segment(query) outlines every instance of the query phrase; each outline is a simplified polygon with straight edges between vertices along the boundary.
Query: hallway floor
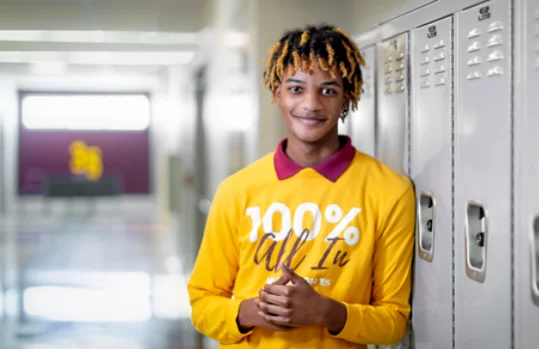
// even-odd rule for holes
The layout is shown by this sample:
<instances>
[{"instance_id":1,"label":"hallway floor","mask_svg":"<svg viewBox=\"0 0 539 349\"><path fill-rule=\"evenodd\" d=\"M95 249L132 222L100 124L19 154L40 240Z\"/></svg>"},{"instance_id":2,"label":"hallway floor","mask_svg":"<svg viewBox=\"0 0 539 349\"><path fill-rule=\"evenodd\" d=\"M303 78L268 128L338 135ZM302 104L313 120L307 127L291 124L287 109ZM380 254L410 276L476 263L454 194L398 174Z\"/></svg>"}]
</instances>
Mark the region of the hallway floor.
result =
<instances>
[{"instance_id":1,"label":"hallway floor","mask_svg":"<svg viewBox=\"0 0 539 349\"><path fill-rule=\"evenodd\" d=\"M12 349L191 349L196 347L197 336L190 323L190 310L185 286L186 278L174 238L177 232L168 231L153 218L142 215L117 218L114 214L97 216L65 214L23 216L1 221L1 264L3 272L0 281L4 296L0 293L0 314L2 318L0 348Z\"/></svg>"}]
</instances>

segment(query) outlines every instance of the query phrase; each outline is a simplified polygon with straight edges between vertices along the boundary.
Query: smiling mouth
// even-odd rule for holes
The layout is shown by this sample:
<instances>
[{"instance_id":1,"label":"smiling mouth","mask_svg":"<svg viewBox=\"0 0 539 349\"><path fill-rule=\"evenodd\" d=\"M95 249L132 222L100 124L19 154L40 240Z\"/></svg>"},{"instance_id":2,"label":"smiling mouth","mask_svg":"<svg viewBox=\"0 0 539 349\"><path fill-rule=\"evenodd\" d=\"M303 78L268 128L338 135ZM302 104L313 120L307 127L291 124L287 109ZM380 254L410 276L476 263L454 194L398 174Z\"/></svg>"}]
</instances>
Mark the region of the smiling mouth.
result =
<instances>
[{"instance_id":1,"label":"smiling mouth","mask_svg":"<svg viewBox=\"0 0 539 349\"><path fill-rule=\"evenodd\" d=\"M295 115L291 115L296 119L305 124L309 124L311 125L325 122L326 120L326 119L318 117L297 116L296 116Z\"/></svg>"}]
</instances>

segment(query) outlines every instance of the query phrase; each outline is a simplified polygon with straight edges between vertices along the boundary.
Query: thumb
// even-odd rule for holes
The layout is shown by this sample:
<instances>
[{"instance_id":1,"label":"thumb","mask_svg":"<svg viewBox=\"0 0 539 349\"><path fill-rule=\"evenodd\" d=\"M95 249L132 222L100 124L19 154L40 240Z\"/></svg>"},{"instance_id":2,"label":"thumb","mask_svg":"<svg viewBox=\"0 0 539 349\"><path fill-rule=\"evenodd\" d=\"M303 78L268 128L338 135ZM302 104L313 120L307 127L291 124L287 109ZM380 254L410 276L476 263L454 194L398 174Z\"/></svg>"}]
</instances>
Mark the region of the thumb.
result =
<instances>
[{"instance_id":1,"label":"thumb","mask_svg":"<svg viewBox=\"0 0 539 349\"><path fill-rule=\"evenodd\" d=\"M273 282L272 281L272 285L285 285L290 281L289 278L284 275L283 275Z\"/></svg>"},{"instance_id":2,"label":"thumb","mask_svg":"<svg viewBox=\"0 0 539 349\"><path fill-rule=\"evenodd\" d=\"M302 277L298 275L292 270L283 263L281 263L281 269L283 273L283 276L287 278L289 280L295 285L307 282L302 278Z\"/></svg>"}]
</instances>

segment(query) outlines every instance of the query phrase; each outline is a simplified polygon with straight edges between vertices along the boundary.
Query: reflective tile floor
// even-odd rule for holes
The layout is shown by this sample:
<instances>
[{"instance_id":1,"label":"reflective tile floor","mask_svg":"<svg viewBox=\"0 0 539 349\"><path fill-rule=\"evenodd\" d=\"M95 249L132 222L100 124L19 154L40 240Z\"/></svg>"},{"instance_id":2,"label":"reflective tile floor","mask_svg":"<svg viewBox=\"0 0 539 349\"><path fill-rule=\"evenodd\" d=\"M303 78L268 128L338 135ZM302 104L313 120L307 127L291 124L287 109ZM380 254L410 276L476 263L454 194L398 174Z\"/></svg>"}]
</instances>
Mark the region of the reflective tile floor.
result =
<instances>
[{"instance_id":1,"label":"reflective tile floor","mask_svg":"<svg viewBox=\"0 0 539 349\"><path fill-rule=\"evenodd\" d=\"M197 349L198 338L191 326L189 305L185 287L186 278L176 246L178 232L159 225L153 218L140 216L126 218L115 215L34 215L0 220L1 271L0 314L0 348L13 349L169 349Z\"/></svg>"}]
</instances>

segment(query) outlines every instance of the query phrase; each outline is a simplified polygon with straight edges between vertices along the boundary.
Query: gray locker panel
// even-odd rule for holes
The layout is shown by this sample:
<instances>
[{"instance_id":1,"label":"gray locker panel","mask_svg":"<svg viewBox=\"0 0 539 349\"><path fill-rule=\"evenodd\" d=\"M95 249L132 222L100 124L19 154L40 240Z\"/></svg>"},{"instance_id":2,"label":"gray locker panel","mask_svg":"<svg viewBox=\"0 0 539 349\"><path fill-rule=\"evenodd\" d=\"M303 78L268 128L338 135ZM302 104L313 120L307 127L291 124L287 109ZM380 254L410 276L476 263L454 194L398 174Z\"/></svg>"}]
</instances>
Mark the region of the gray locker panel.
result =
<instances>
[{"instance_id":1,"label":"gray locker panel","mask_svg":"<svg viewBox=\"0 0 539 349\"><path fill-rule=\"evenodd\" d=\"M376 60L375 55L375 46L370 46L359 50L364 59L366 64L362 69L364 83L363 87L364 91L358 104L358 110L354 112L350 119L351 128L350 132L353 145L359 150L371 156L375 157L375 136L376 132L375 125L376 106L375 75Z\"/></svg>"},{"instance_id":2,"label":"gray locker panel","mask_svg":"<svg viewBox=\"0 0 539 349\"><path fill-rule=\"evenodd\" d=\"M378 105L377 133L376 138L376 155L378 159L394 170L404 174L408 174L408 128L407 124L408 106L408 32L383 41L379 44L377 77Z\"/></svg>"},{"instance_id":3,"label":"gray locker panel","mask_svg":"<svg viewBox=\"0 0 539 349\"><path fill-rule=\"evenodd\" d=\"M523 2L525 6L519 9L523 19L523 49L516 51L518 61L523 63L523 83L516 103L521 103L525 107L517 115L515 122L516 145L515 150L516 161L515 166L515 255L515 348L528 349L536 349L539 345L539 210L539 140L538 136L539 132L539 73L539 0L529 0ZM521 51L525 57L519 56Z\"/></svg>"},{"instance_id":4,"label":"gray locker panel","mask_svg":"<svg viewBox=\"0 0 539 349\"><path fill-rule=\"evenodd\" d=\"M453 114L452 91L452 16L414 30L412 34L412 45L411 80L412 84L411 125L411 176L416 186L418 209L418 223L417 227L413 298L413 322L416 348L452 348L452 169L452 118Z\"/></svg>"},{"instance_id":5,"label":"gray locker panel","mask_svg":"<svg viewBox=\"0 0 539 349\"><path fill-rule=\"evenodd\" d=\"M510 5L509 1L497 0L483 3L458 13L458 49L456 97L458 101L455 128L455 333L456 348L511 348L511 342L511 132L511 122Z\"/></svg>"}]
</instances>

